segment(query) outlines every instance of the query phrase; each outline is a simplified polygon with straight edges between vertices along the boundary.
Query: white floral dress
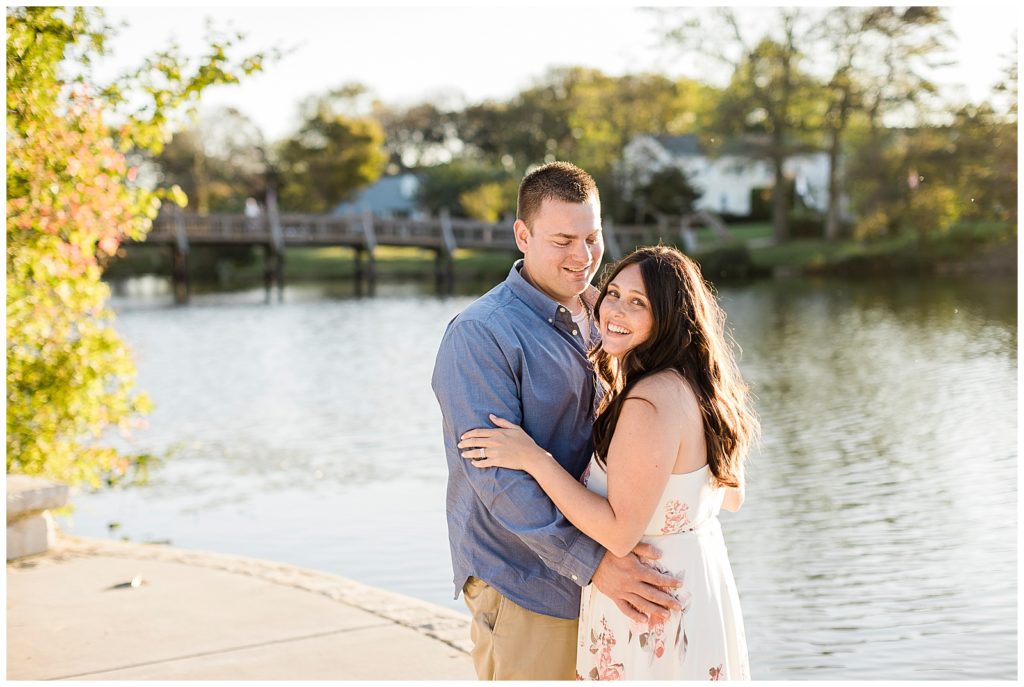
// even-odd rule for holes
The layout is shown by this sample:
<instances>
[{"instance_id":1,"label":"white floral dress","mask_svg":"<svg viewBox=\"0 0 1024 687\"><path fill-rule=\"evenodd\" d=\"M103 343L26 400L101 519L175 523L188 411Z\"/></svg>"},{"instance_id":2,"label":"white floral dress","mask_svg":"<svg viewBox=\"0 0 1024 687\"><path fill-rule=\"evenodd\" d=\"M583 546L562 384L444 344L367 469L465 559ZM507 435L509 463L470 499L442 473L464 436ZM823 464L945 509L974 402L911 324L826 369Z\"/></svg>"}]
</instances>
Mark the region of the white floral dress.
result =
<instances>
[{"instance_id":1,"label":"white floral dress","mask_svg":"<svg viewBox=\"0 0 1024 687\"><path fill-rule=\"evenodd\" d=\"M749 667L741 609L718 516L726 490L712 486L710 468L705 466L695 471L671 476L642 541L656 546L663 555L653 566L684 580L675 593L684 610L674 612L664 624L649 625L636 623L621 613L613 601L591 585L583 589L577 651L577 680L624 680L749 680ZM607 475L593 458L580 480L592 491L607 497Z\"/></svg>"}]
</instances>

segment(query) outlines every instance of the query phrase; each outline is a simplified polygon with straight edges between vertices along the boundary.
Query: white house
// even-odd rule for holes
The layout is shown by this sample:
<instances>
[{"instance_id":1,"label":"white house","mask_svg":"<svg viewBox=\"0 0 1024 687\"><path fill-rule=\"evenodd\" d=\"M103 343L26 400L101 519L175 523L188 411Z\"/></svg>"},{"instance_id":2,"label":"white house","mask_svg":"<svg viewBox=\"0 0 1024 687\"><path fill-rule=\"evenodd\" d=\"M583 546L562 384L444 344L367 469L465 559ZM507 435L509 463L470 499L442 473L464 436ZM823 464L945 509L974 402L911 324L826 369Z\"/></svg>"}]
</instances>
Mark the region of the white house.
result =
<instances>
[{"instance_id":1,"label":"white house","mask_svg":"<svg viewBox=\"0 0 1024 687\"><path fill-rule=\"evenodd\" d=\"M740 152L726 153L714 158L704 154L695 135L670 136L662 135L641 135L634 138L625 146L620 168L621 176L625 181L627 195L631 194L633 189L646 183L654 173L670 166L678 167L686 176L693 188L701 194L695 203L696 209L706 210L720 214L747 216L751 214L751 196L753 190L773 187L774 175L770 162L753 158ZM828 156L824 151L790 157L784 164L784 174L794 180L797 194L808 207L824 212L827 206Z\"/></svg>"}]
</instances>

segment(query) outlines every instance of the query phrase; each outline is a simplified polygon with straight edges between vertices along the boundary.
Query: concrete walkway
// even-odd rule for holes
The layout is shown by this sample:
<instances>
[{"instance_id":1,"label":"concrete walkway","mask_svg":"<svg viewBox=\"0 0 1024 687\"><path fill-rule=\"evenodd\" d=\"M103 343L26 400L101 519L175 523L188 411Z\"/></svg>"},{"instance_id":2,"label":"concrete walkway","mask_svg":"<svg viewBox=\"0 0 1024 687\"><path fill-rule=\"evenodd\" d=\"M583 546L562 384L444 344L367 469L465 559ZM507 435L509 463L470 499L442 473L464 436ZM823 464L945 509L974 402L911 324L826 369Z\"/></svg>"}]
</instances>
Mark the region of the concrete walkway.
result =
<instances>
[{"instance_id":1,"label":"concrete walkway","mask_svg":"<svg viewBox=\"0 0 1024 687\"><path fill-rule=\"evenodd\" d=\"M469 650L468 615L317 571L236 556L187 551L163 546L130 544L62 536L50 552L7 564L7 679L61 679L110 680L240 679L245 680L297 679L424 680L474 679Z\"/></svg>"}]
</instances>

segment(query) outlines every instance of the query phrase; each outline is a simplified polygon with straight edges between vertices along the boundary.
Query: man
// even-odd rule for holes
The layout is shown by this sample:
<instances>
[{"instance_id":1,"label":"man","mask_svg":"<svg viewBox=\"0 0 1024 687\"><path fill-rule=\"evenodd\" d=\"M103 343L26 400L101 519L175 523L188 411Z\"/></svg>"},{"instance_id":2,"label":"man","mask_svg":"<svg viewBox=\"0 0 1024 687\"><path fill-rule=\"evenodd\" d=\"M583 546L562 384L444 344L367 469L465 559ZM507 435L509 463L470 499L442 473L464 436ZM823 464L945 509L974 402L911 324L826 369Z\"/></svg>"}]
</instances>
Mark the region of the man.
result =
<instances>
[{"instance_id":1,"label":"man","mask_svg":"<svg viewBox=\"0 0 1024 687\"><path fill-rule=\"evenodd\" d=\"M597 398L587 350L599 338L593 311L598 291L590 284L603 256L599 194L591 175L569 163L555 162L534 170L521 181L514 233L523 257L510 271L506 280L477 300L449 323L437 356L431 384L441 407L449 474L447 510L456 599L461 589L472 615L473 662L479 679L574 679L580 589L592 582L638 622L652 615L664 619L679 603L664 590L680 583L643 564L637 554L654 559L658 554L652 547L642 546L625 558L616 558L570 524L525 471L477 470L467 464L456 445L461 434L475 427L490 427L489 412L516 423L577 478L585 468L592 452L591 431Z\"/></svg>"}]
</instances>

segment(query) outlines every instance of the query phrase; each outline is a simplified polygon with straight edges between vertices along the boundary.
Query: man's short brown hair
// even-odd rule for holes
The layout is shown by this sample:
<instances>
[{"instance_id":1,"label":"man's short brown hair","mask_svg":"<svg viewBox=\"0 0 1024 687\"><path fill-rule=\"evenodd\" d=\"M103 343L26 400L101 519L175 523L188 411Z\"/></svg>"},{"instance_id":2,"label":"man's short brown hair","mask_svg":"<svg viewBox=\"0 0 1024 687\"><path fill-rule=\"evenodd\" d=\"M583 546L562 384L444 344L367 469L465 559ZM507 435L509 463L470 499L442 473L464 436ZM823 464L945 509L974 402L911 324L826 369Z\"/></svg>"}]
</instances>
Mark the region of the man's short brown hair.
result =
<instances>
[{"instance_id":1,"label":"man's short brown hair","mask_svg":"<svg viewBox=\"0 0 1024 687\"><path fill-rule=\"evenodd\" d=\"M539 210L544 199L552 199L572 203L587 203L592 196L600 202L598 189L592 177L585 171L571 163L558 161L545 164L527 174L523 179L519 187L517 207L517 219L522 220L531 231L530 223Z\"/></svg>"}]
</instances>

